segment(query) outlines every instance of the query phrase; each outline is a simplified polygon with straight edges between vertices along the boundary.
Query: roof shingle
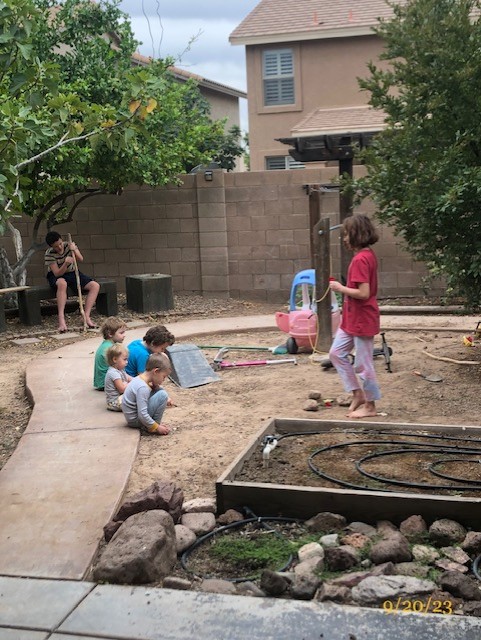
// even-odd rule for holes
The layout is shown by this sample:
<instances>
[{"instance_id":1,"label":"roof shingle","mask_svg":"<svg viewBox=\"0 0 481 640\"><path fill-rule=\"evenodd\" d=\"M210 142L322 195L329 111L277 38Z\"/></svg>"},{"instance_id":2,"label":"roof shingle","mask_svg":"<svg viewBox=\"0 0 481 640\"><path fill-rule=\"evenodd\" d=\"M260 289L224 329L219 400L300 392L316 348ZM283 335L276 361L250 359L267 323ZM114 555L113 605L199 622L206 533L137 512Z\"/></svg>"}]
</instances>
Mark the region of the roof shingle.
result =
<instances>
[{"instance_id":1,"label":"roof shingle","mask_svg":"<svg viewBox=\"0 0 481 640\"><path fill-rule=\"evenodd\" d=\"M231 34L229 39L232 44L246 44L250 38L266 37L266 42L270 41L268 37L293 34L302 34L324 38L330 32L341 29L369 28L376 25L378 16L389 20L393 14L391 7L383 0L262 0L237 27ZM398 0L398 4L404 4L405 0Z\"/></svg>"},{"instance_id":2,"label":"roof shingle","mask_svg":"<svg viewBox=\"0 0 481 640\"><path fill-rule=\"evenodd\" d=\"M379 110L375 110L368 106L358 106L356 107L325 109L319 108L307 115L292 128L291 135L299 137L317 135L332 135L348 133L371 132L379 131L385 128L385 113Z\"/></svg>"}]
</instances>

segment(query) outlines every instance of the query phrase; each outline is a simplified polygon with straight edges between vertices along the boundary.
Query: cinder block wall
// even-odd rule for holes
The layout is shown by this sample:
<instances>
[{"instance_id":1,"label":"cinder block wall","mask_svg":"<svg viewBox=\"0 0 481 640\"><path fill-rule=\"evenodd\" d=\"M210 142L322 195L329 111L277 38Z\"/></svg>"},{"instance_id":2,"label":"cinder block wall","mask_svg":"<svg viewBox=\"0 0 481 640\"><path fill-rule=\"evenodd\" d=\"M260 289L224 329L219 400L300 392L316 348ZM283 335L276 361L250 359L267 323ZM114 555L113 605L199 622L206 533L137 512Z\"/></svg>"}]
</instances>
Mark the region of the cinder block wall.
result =
<instances>
[{"instance_id":1,"label":"cinder block wall","mask_svg":"<svg viewBox=\"0 0 481 640\"><path fill-rule=\"evenodd\" d=\"M232 173L214 172L213 181L206 181L203 174L181 176L181 184L156 189L134 186L127 188L121 196L97 196L85 201L78 209L73 222L54 227L65 236L69 231L85 256L82 270L91 275L116 279L120 291L125 291L125 276L146 273L164 273L172 275L174 292L190 292L219 297L229 296L286 303L294 273L310 267L309 244L309 199L304 185L328 184L337 177L337 168ZM387 228L381 227L381 240L375 247L380 266L380 297L422 294L425 269L405 252ZM339 197L333 191L321 194L321 215L330 217L331 226L339 222ZM28 267L28 284L44 283L43 251L39 251ZM339 277L340 251L339 230L331 233L332 273ZM15 222L27 244L34 225L27 217ZM5 236L0 241L12 257L11 243ZM359 211L373 213L371 204L367 201ZM430 294L442 293L441 283L436 287L430 286Z\"/></svg>"}]
</instances>

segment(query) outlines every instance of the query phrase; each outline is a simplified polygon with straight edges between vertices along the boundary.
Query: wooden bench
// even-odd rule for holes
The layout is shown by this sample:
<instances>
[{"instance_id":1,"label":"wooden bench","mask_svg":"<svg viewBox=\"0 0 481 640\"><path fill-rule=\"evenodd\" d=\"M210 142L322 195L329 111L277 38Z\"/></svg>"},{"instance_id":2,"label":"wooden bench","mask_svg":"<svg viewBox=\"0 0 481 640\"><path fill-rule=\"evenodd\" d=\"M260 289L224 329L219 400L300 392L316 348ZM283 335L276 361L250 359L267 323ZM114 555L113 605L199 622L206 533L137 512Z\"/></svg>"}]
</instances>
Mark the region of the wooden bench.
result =
<instances>
[{"instance_id":1,"label":"wooden bench","mask_svg":"<svg viewBox=\"0 0 481 640\"><path fill-rule=\"evenodd\" d=\"M26 290L29 286L17 286L13 287L4 288L0 289L0 332L5 332L7 327L6 328L6 323L4 302L3 295L6 294L13 293Z\"/></svg>"},{"instance_id":2,"label":"wooden bench","mask_svg":"<svg viewBox=\"0 0 481 640\"><path fill-rule=\"evenodd\" d=\"M27 287L18 292L18 298L19 318L21 323L30 326L38 325L42 324L41 305L41 300L50 300L55 299L52 288L48 285L44 285ZM96 309L99 314L107 316L114 316L118 314L117 286L115 280L97 279L100 286L100 290L96 302Z\"/></svg>"}]
</instances>

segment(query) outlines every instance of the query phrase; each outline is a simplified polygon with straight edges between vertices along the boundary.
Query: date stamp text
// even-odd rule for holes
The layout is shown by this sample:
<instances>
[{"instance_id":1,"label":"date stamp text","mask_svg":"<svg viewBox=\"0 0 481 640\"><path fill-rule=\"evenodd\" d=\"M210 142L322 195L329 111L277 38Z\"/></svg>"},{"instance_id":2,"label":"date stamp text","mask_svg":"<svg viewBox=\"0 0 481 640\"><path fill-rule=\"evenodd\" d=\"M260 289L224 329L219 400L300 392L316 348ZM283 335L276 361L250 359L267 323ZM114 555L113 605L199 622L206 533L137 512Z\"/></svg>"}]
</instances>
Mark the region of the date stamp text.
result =
<instances>
[{"instance_id":1,"label":"date stamp text","mask_svg":"<svg viewBox=\"0 0 481 640\"><path fill-rule=\"evenodd\" d=\"M453 613L453 603L449 600L440 600L434 599L430 596L426 601L420 600L407 599L400 597L394 600L383 600L382 607L385 612L389 614L413 612L414 613L434 613L448 615Z\"/></svg>"}]
</instances>

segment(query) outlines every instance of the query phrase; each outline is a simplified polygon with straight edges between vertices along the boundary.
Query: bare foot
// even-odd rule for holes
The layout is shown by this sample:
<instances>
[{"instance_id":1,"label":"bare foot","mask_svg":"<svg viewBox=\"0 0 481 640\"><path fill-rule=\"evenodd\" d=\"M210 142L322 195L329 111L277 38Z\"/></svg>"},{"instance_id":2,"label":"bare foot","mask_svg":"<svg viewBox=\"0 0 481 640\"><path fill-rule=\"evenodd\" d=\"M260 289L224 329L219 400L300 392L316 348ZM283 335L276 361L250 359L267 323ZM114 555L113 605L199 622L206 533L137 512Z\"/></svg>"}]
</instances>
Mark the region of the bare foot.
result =
<instances>
[{"instance_id":1,"label":"bare foot","mask_svg":"<svg viewBox=\"0 0 481 640\"><path fill-rule=\"evenodd\" d=\"M377 416L377 411L374 403L367 402L356 410L349 413L348 416L355 419L360 419L368 417L373 417Z\"/></svg>"},{"instance_id":2,"label":"bare foot","mask_svg":"<svg viewBox=\"0 0 481 640\"><path fill-rule=\"evenodd\" d=\"M67 325L64 323L59 323L58 330L59 333L66 333L68 330Z\"/></svg>"},{"instance_id":3,"label":"bare foot","mask_svg":"<svg viewBox=\"0 0 481 640\"><path fill-rule=\"evenodd\" d=\"M348 411L346 415L347 417L351 417L351 414L357 409L362 406L366 402L364 394L361 390L355 390L353 393L353 398L349 407Z\"/></svg>"}]
</instances>

